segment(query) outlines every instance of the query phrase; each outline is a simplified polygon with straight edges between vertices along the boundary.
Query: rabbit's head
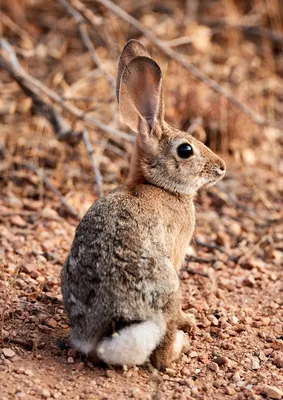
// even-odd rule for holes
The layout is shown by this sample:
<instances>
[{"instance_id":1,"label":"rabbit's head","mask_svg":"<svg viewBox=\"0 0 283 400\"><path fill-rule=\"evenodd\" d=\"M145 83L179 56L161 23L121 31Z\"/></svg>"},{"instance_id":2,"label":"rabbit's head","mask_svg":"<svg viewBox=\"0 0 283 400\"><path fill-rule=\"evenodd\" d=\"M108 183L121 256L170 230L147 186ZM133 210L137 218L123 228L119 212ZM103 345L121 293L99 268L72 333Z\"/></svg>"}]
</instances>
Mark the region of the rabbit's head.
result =
<instances>
[{"instance_id":1,"label":"rabbit's head","mask_svg":"<svg viewBox=\"0 0 283 400\"><path fill-rule=\"evenodd\" d=\"M210 186L225 175L225 162L202 143L186 132L178 130L168 125L164 120L164 106L162 94L162 73L157 63L151 59L145 48L137 40L130 40L125 46L121 54L119 61L117 79L117 97L121 114L125 123L133 130L138 133L135 160L134 173L144 177L145 181L175 193L192 195L202 186Z\"/></svg>"}]
</instances>

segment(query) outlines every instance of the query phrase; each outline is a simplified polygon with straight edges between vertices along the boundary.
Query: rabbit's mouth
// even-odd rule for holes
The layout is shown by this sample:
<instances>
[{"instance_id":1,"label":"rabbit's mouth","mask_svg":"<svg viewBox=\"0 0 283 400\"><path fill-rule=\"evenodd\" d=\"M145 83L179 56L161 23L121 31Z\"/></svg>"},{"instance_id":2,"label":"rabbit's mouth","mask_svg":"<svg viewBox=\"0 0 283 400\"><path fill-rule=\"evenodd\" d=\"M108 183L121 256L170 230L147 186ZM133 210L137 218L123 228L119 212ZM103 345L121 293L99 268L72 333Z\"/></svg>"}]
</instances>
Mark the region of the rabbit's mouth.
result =
<instances>
[{"instance_id":1,"label":"rabbit's mouth","mask_svg":"<svg viewBox=\"0 0 283 400\"><path fill-rule=\"evenodd\" d=\"M217 181L221 180L224 176L225 175L225 171L220 172L222 173L218 173L213 176L215 177L212 177L208 178L207 183L203 186L207 188L212 186L216 184L217 182Z\"/></svg>"},{"instance_id":2,"label":"rabbit's mouth","mask_svg":"<svg viewBox=\"0 0 283 400\"><path fill-rule=\"evenodd\" d=\"M218 179L210 180L203 186L206 188L207 188L211 187L215 185L219 179L218 177Z\"/></svg>"}]
</instances>

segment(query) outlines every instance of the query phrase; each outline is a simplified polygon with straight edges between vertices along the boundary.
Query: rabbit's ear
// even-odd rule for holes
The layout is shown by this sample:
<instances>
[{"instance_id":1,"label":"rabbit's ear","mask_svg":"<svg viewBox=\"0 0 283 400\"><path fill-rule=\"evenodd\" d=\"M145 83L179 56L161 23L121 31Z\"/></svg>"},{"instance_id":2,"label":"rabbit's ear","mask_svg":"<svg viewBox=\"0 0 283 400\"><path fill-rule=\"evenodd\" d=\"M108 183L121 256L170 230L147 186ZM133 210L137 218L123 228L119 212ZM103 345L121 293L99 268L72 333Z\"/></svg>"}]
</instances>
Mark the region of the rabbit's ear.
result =
<instances>
[{"instance_id":1,"label":"rabbit's ear","mask_svg":"<svg viewBox=\"0 0 283 400\"><path fill-rule=\"evenodd\" d=\"M119 59L118 65L118 69L116 81L116 93L118 104L120 100L119 97L121 78L124 68L136 57L140 56L144 56L150 58L150 55L140 42L136 41L138 40L130 39L126 44L123 49Z\"/></svg>"},{"instance_id":2,"label":"rabbit's ear","mask_svg":"<svg viewBox=\"0 0 283 400\"><path fill-rule=\"evenodd\" d=\"M147 57L136 57L125 67L121 78L120 91L120 111L124 121L131 129L137 132L139 131L141 125L147 124L150 132L156 123L162 123L164 115L162 93L162 74L160 69L156 62Z\"/></svg>"}]
</instances>

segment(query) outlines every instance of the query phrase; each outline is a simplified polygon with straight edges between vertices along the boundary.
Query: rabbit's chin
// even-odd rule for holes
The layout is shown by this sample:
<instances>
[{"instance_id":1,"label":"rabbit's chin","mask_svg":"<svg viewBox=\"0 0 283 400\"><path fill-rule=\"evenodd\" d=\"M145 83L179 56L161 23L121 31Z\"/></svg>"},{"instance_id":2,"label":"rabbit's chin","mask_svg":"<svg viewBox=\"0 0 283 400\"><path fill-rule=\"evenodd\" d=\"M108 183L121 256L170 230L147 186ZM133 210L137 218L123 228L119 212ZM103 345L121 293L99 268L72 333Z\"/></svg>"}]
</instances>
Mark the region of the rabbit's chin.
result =
<instances>
[{"instance_id":1,"label":"rabbit's chin","mask_svg":"<svg viewBox=\"0 0 283 400\"><path fill-rule=\"evenodd\" d=\"M222 177L218 177L220 178L214 179L212 180L207 182L207 183L203 185L204 188L208 188L214 186L218 181L222 179Z\"/></svg>"},{"instance_id":2,"label":"rabbit's chin","mask_svg":"<svg viewBox=\"0 0 283 400\"><path fill-rule=\"evenodd\" d=\"M216 181L212 181L208 182L207 179L203 178L198 178L200 179L193 179L187 182L186 184L182 183L172 183L165 185L158 185L161 187L169 191L180 195L191 196L195 196L198 191L199 190L203 187L206 187L206 185L213 185L217 182Z\"/></svg>"}]
</instances>

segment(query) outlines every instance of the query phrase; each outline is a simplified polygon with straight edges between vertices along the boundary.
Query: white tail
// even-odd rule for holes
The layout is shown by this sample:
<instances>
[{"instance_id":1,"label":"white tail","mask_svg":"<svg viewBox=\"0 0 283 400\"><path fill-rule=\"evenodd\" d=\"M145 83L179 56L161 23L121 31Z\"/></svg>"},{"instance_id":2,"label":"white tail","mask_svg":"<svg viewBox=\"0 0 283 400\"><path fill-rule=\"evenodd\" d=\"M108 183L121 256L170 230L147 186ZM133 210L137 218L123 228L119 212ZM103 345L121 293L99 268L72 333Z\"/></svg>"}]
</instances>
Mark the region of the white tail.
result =
<instances>
[{"instance_id":1,"label":"white tail","mask_svg":"<svg viewBox=\"0 0 283 400\"><path fill-rule=\"evenodd\" d=\"M144 364L152 352L158 345L161 341L165 333L166 325L163 318L161 320L151 320L139 323L135 323L123 329L117 333L115 333L109 338L102 339L97 348L97 356L106 363L112 365L123 365L132 366Z\"/></svg>"}]
</instances>

